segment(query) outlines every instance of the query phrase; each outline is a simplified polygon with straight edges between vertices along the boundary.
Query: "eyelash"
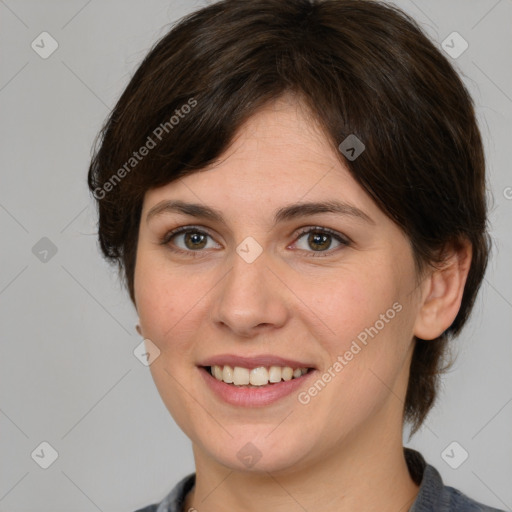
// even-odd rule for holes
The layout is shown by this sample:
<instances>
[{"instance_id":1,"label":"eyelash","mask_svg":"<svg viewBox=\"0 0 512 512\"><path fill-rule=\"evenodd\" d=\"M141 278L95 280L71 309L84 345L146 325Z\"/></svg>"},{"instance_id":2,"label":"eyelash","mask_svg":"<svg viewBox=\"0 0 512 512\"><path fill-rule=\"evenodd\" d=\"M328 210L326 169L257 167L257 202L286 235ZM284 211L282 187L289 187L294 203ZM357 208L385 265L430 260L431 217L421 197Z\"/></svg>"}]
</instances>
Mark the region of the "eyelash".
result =
<instances>
[{"instance_id":1,"label":"eyelash","mask_svg":"<svg viewBox=\"0 0 512 512\"><path fill-rule=\"evenodd\" d=\"M176 236L180 234L190 232L207 236L213 238L209 233L194 226L184 226L167 232L160 240L160 245L165 245L173 252L194 258L200 258L205 256L200 253L206 252L202 250L195 251L191 250L185 250L174 247L171 246L169 242ZM324 257L329 256L338 249L351 245L351 241L346 237L328 228L318 227L320 226L302 228L296 236L296 242L304 235L313 232L320 234L326 234L331 236L342 245L335 250L317 251L305 251L308 252L312 252L306 257Z\"/></svg>"}]
</instances>

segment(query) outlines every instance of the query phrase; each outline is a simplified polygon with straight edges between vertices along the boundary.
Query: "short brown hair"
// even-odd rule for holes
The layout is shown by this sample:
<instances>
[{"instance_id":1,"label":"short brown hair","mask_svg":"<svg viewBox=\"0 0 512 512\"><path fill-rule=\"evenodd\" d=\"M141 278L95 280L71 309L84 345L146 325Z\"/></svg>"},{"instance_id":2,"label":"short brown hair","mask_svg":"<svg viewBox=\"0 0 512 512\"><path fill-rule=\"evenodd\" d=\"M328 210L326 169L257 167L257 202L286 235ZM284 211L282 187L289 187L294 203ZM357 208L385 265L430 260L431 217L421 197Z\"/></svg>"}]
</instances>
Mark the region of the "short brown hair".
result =
<instances>
[{"instance_id":1,"label":"short brown hair","mask_svg":"<svg viewBox=\"0 0 512 512\"><path fill-rule=\"evenodd\" d=\"M378 206L400 227L410 241L418 270L438 261L438 255L446 245L466 238L472 243L472 261L460 309L452 325L436 341L415 340L403 418L412 423L414 434L435 402L447 341L457 335L468 318L485 272L490 246L487 230L487 209L485 197L485 164L482 143L471 98L459 76L448 61L410 17L392 5L366 0L223 0L186 16L155 44L133 76L99 134L87 179L99 210L99 242L104 256L117 264L119 272L135 304L133 284L139 224L144 193L206 167L224 153L242 123L274 99L293 93L316 119L335 150L349 134L354 134L365 144L365 151L353 162L337 152L357 182L370 194ZM134 152L151 141L158 143L143 158L132 161ZM154 141L156 127L165 127L165 135ZM195 106L183 113L186 104Z\"/></svg>"}]
</instances>

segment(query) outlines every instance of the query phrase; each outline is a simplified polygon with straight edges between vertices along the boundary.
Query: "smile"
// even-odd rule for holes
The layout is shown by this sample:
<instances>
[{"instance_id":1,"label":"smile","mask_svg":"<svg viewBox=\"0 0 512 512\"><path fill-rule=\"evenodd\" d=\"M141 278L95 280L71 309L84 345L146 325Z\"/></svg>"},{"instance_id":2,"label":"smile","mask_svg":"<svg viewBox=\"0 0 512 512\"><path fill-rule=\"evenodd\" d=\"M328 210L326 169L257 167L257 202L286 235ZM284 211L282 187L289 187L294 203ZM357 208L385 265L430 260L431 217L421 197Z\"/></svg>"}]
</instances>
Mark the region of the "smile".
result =
<instances>
[{"instance_id":1,"label":"smile","mask_svg":"<svg viewBox=\"0 0 512 512\"><path fill-rule=\"evenodd\" d=\"M199 366L200 374L206 386L215 398L223 403L238 407L263 407L296 395L307 387L317 372L317 369L301 367L297 368L272 366L268 367L258 367L250 369L243 367L224 365L215 365L211 366ZM227 379L233 382L224 382L224 374Z\"/></svg>"},{"instance_id":2,"label":"smile","mask_svg":"<svg viewBox=\"0 0 512 512\"><path fill-rule=\"evenodd\" d=\"M307 373L309 369L304 367L294 369L289 366L274 366L266 367L262 366L250 369L238 366L233 367L228 365L221 366L219 365L214 365L207 368L212 376L225 383L237 386L256 387L265 386L271 384L276 384L281 382L299 378Z\"/></svg>"}]
</instances>

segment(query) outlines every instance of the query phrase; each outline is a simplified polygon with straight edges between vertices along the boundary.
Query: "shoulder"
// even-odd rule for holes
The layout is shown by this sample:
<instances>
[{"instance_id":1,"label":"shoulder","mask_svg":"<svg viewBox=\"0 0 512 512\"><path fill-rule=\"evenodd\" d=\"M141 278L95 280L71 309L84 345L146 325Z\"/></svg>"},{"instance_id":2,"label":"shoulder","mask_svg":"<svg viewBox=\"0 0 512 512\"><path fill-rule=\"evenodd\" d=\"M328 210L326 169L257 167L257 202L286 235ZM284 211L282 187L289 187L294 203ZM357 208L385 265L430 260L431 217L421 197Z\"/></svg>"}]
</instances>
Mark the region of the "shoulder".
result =
<instances>
[{"instance_id":1,"label":"shoulder","mask_svg":"<svg viewBox=\"0 0 512 512\"><path fill-rule=\"evenodd\" d=\"M505 512L501 509L497 509L478 502L472 499L457 489L449 486L444 486L442 496L442 503L446 508L447 511L476 512Z\"/></svg>"},{"instance_id":2,"label":"shoulder","mask_svg":"<svg viewBox=\"0 0 512 512\"><path fill-rule=\"evenodd\" d=\"M181 512L187 494L195 484L195 473L192 473L181 479L165 497L158 503L150 504L133 512Z\"/></svg>"},{"instance_id":3,"label":"shoulder","mask_svg":"<svg viewBox=\"0 0 512 512\"><path fill-rule=\"evenodd\" d=\"M440 474L435 467L428 464L420 453L409 448L405 448L405 456L408 467L412 477L420 486L418 495L409 512L506 512L501 509L493 508L474 500L457 489L444 484Z\"/></svg>"}]
</instances>

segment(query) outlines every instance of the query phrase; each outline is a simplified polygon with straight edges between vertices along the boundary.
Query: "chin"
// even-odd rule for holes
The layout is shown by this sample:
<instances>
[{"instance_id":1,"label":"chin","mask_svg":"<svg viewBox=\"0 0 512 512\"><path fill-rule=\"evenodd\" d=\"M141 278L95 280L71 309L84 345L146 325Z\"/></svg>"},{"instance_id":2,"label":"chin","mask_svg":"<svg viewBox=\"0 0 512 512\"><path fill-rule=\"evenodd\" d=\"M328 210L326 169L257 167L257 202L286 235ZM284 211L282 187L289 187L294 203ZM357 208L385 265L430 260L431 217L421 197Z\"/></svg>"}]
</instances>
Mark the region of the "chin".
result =
<instances>
[{"instance_id":1,"label":"chin","mask_svg":"<svg viewBox=\"0 0 512 512\"><path fill-rule=\"evenodd\" d=\"M252 436L248 430L242 428L240 434L213 446L207 446L211 443L202 444L210 456L220 464L231 470L255 473L286 473L296 471L299 467L309 451L307 447L308 440L300 436L295 436L284 431L279 436L269 433L269 429L265 427L265 432L255 432Z\"/></svg>"}]
</instances>

